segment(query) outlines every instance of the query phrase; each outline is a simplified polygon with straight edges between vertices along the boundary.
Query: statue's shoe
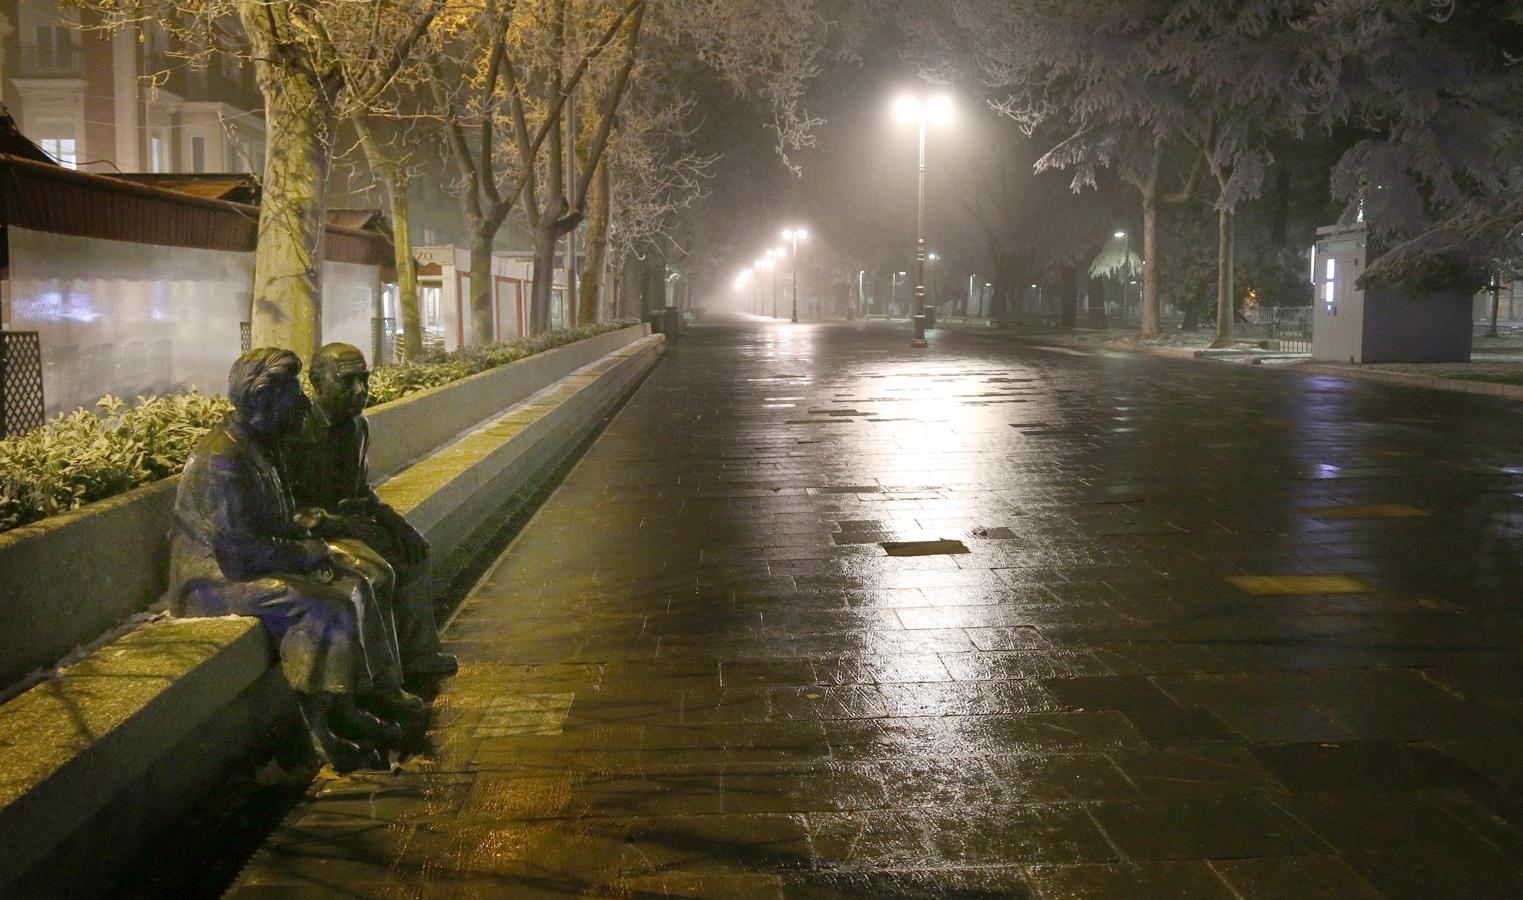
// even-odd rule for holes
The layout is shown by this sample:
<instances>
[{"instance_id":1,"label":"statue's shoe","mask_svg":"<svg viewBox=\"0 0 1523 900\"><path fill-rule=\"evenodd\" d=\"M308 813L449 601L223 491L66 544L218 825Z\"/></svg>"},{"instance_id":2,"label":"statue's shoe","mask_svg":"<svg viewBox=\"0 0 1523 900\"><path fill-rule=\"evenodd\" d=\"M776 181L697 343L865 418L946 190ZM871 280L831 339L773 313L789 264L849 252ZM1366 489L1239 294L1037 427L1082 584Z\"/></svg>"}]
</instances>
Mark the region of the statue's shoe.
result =
<instances>
[{"instance_id":1,"label":"statue's shoe","mask_svg":"<svg viewBox=\"0 0 1523 900\"><path fill-rule=\"evenodd\" d=\"M330 761L337 772L343 774L359 770L378 771L387 771L391 768L388 758L381 750L365 745L356 745L355 751L336 755L330 754Z\"/></svg>"},{"instance_id":2,"label":"statue's shoe","mask_svg":"<svg viewBox=\"0 0 1523 900\"><path fill-rule=\"evenodd\" d=\"M331 715L334 730L343 737L357 742L392 747L400 745L403 735L403 729L397 723L386 720L358 708L351 703L336 706Z\"/></svg>"},{"instance_id":3,"label":"statue's shoe","mask_svg":"<svg viewBox=\"0 0 1523 900\"><path fill-rule=\"evenodd\" d=\"M376 762L376 754L374 750L342 737L325 726L314 726L311 730L320 755L340 773L345 773L370 766Z\"/></svg>"},{"instance_id":4,"label":"statue's shoe","mask_svg":"<svg viewBox=\"0 0 1523 900\"><path fill-rule=\"evenodd\" d=\"M426 704L421 698L398 687L388 687L376 690L364 696L362 701L366 707L381 717L390 719L422 717L426 709Z\"/></svg>"},{"instance_id":5,"label":"statue's shoe","mask_svg":"<svg viewBox=\"0 0 1523 900\"><path fill-rule=\"evenodd\" d=\"M433 651L407 661L405 668L407 678L428 679L438 679L456 675L459 669L458 659L454 655Z\"/></svg>"}]
</instances>

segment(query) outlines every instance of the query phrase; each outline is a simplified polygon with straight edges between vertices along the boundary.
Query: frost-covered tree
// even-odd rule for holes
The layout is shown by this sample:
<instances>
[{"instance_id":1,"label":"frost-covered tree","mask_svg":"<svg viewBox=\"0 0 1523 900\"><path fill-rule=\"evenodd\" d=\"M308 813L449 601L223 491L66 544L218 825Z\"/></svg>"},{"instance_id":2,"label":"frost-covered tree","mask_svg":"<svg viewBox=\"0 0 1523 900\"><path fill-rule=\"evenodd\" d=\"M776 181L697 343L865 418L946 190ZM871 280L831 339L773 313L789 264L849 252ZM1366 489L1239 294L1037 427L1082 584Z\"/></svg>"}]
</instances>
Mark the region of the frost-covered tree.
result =
<instances>
[{"instance_id":1,"label":"frost-covered tree","mask_svg":"<svg viewBox=\"0 0 1523 900\"><path fill-rule=\"evenodd\" d=\"M1058 5L1034 0L953 0L950 22L987 84L1005 93L994 105L1031 129L1041 125L1065 135L1037 163L1037 169L1070 169L1075 189L1093 184L1097 168L1111 167L1141 195L1143 211L1144 303L1142 333L1147 337L1157 332L1157 214L1160 203L1187 201L1198 182L1191 168L1169 164L1181 147L1191 148L1214 181L1211 201L1218 213L1218 345L1230 341L1232 325L1232 215L1237 206L1258 193L1267 159L1263 146L1266 129L1290 119L1279 107L1297 56L1286 49L1298 39L1294 20L1306 4L1291 0L1241 0L1225 3L1202 0L1078 0ZM1164 175L1176 171L1193 173L1165 188Z\"/></svg>"},{"instance_id":2,"label":"frost-covered tree","mask_svg":"<svg viewBox=\"0 0 1523 900\"><path fill-rule=\"evenodd\" d=\"M1190 111L1179 88L1154 74L1150 48L1172 5L1158 0L1085 0L1057 5L1031 0L953 0L946 15L924 14L913 19L905 31L930 42L918 59L929 76L982 87L992 106L1034 135L1039 128L1048 139L1048 150L1033 163L1038 171L1067 170L1075 192L1095 186L1100 169L1111 168L1138 193L1142 205L1144 270L1142 336L1158 334L1157 217L1160 205L1186 199L1195 180L1194 172L1173 162L1189 149L1182 136Z\"/></svg>"},{"instance_id":3,"label":"frost-covered tree","mask_svg":"<svg viewBox=\"0 0 1523 900\"><path fill-rule=\"evenodd\" d=\"M1326 127L1349 125L1365 131L1332 170L1333 193L1346 202L1344 220L1364 219L1378 242L1392 248L1367 268L1365 279L1413 285L1479 286L1494 261L1518 258L1523 227L1523 69L1517 51L1523 44L1523 4L1516 0L1462 3L1457 0L1323 0L1305 23L1306 43L1297 76L1307 123Z\"/></svg>"}]
</instances>

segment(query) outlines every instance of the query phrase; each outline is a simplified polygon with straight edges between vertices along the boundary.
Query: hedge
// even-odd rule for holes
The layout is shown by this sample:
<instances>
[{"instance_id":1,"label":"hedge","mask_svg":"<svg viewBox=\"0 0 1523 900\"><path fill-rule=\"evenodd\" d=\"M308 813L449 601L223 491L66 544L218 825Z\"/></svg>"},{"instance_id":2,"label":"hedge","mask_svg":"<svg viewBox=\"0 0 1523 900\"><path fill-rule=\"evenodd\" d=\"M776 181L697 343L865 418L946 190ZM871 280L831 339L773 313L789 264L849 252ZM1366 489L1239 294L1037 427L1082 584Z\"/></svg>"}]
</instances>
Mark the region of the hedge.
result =
<instances>
[{"instance_id":1,"label":"hedge","mask_svg":"<svg viewBox=\"0 0 1523 900\"><path fill-rule=\"evenodd\" d=\"M185 393L138 397L134 407L109 394L98 402L99 415L84 408L61 414L27 434L0 440L0 533L136 488L180 472L199 438L232 408L222 395L205 395L192 388ZM449 383L568 343L638 324L639 320L622 320L561 330L487 346L462 349L410 364L380 367L372 371L369 406L384 403L427 388Z\"/></svg>"}]
</instances>

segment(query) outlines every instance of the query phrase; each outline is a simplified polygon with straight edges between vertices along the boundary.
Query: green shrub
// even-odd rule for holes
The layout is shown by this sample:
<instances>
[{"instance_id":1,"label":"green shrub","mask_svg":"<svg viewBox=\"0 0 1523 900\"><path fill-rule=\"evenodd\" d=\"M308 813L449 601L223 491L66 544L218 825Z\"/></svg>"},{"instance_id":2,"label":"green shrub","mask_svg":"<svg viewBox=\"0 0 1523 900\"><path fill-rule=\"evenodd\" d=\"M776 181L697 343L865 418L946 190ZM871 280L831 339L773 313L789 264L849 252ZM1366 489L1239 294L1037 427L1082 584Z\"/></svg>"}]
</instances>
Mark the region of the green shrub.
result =
<instances>
[{"instance_id":1,"label":"green shrub","mask_svg":"<svg viewBox=\"0 0 1523 900\"><path fill-rule=\"evenodd\" d=\"M55 417L44 426L25 435L0 440L0 531L12 529L131 489L179 472L198 438L232 408L221 396L200 394L193 389L183 394L139 398L134 408L113 396L102 397L99 417L82 408Z\"/></svg>"},{"instance_id":2,"label":"green shrub","mask_svg":"<svg viewBox=\"0 0 1523 900\"><path fill-rule=\"evenodd\" d=\"M198 439L232 408L223 396L201 394L193 389L186 393L138 397L134 407L111 395L98 401L99 416L83 408L57 415L44 426L25 435L0 440L0 533L181 472ZM639 323L636 319L561 330L489 346L462 349L414 364L377 368L371 375L371 406L424 389L453 381L559 346Z\"/></svg>"}]
</instances>

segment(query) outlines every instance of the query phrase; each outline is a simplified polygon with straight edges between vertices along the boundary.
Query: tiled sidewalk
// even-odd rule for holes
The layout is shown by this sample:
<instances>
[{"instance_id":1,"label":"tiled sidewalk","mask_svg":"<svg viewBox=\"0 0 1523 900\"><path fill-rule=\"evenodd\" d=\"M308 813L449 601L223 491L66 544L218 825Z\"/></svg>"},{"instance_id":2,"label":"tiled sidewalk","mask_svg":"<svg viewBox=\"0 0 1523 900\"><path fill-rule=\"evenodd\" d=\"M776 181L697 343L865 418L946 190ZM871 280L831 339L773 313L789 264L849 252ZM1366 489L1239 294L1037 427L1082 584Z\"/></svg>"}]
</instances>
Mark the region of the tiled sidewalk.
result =
<instances>
[{"instance_id":1,"label":"tiled sidewalk","mask_svg":"<svg viewBox=\"0 0 1523 900\"><path fill-rule=\"evenodd\" d=\"M436 753L403 773L326 781L254 858L232 896L965 897L1503 897L1523 894L1523 411L1504 401L1116 353L1018 345L968 331L934 333L930 351L910 352L904 328L754 322L711 323L686 335L464 604L445 636L466 665L437 702ZM905 549L889 557L883 542L960 541Z\"/></svg>"}]
</instances>

